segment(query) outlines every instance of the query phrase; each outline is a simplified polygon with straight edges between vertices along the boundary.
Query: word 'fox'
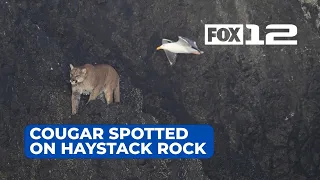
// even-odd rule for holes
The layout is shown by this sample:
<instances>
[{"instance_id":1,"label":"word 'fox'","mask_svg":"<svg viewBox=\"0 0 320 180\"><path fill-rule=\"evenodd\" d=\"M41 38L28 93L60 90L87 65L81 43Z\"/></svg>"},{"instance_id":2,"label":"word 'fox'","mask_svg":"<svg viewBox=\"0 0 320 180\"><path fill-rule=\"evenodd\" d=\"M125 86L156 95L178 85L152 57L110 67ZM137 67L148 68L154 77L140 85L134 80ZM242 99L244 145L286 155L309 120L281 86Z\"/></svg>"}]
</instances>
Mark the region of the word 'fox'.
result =
<instances>
[{"instance_id":1,"label":"word 'fox'","mask_svg":"<svg viewBox=\"0 0 320 180\"><path fill-rule=\"evenodd\" d=\"M115 102L120 102L120 88L119 86L120 78L116 70L112 66L105 64L96 65L94 66L90 64L86 64L82 66L76 67L70 64L71 71L70 72L70 82L72 86L72 95L71 99L72 103L72 113L73 115L77 113L78 108L80 100L81 94L90 95L89 99L87 103L91 101L96 99L100 94L104 93L104 96L108 104Z\"/></svg>"}]
</instances>

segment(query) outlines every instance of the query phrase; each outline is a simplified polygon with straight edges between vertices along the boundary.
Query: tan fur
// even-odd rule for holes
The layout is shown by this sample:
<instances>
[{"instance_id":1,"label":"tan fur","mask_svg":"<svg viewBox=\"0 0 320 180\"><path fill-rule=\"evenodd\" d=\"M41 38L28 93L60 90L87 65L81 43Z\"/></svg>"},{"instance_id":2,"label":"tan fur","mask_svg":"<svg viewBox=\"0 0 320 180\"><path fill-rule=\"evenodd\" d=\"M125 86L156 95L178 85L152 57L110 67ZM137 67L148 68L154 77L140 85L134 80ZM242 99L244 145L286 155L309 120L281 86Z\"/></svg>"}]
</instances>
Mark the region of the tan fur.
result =
<instances>
[{"instance_id":1,"label":"tan fur","mask_svg":"<svg viewBox=\"0 0 320 180\"><path fill-rule=\"evenodd\" d=\"M71 99L72 105L72 113L73 115L77 113L81 94L90 95L89 99L87 103L91 101L96 99L100 94L104 93L104 96L108 104L115 102L120 102L120 87L119 83L120 79L118 74L116 70L112 66L105 64L96 65L94 66L90 64L86 64L79 67L75 67L70 63L71 72L70 70L70 82L72 86L72 95Z\"/></svg>"}]
</instances>

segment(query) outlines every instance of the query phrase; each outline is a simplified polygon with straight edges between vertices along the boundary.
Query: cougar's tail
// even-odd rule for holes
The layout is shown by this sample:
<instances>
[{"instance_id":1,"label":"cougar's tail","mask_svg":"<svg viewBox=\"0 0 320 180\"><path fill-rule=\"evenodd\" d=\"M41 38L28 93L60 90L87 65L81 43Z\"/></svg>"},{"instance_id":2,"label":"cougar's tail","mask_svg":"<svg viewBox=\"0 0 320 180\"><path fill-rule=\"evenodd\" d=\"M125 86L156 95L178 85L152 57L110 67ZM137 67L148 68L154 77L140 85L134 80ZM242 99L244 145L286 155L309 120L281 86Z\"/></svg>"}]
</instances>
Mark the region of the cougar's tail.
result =
<instances>
[{"instance_id":1,"label":"cougar's tail","mask_svg":"<svg viewBox=\"0 0 320 180\"><path fill-rule=\"evenodd\" d=\"M118 79L117 86L114 91L115 102L120 102L120 79Z\"/></svg>"}]
</instances>

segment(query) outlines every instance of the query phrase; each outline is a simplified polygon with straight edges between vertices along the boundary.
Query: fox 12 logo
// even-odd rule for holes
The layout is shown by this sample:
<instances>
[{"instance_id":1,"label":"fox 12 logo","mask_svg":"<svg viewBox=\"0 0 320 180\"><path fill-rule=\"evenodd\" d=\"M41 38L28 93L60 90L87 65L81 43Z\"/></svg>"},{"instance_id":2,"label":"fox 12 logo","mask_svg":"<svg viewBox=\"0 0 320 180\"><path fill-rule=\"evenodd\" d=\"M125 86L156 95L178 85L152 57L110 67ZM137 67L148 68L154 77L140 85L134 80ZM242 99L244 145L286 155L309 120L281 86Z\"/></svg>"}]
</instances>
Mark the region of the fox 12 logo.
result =
<instances>
[{"instance_id":1,"label":"fox 12 logo","mask_svg":"<svg viewBox=\"0 0 320 180\"><path fill-rule=\"evenodd\" d=\"M281 30L283 32L269 32L265 35L265 39L263 40L260 39L260 30L258 25L252 24L245 24L247 25L239 24L205 24L205 45L297 45L297 40L285 39L286 38L291 38L297 36L297 27L292 24L271 24L266 26L266 30L277 30L277 31ZM250 39L244 39L244 26L250 30Z\"/></svg>"}]
</instances>

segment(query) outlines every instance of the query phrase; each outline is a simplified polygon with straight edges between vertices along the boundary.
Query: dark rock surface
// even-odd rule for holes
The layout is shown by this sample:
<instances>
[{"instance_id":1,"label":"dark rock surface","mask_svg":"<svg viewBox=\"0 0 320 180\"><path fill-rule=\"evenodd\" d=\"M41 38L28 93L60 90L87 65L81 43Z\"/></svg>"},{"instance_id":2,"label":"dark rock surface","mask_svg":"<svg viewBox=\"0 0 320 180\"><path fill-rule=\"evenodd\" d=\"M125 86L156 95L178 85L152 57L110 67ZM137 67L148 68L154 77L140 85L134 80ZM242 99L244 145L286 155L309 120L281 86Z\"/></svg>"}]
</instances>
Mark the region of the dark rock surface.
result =
<instances>
[{"instance_id":1,"label":"dark rock surface","mask_svg":"<svg viewBox=\"0 0 320 180\"><path fill-rule=\"evenodd\" d=\"M0 5L0 136L0 179L64 179L68 180L79 179L124 179L128 180L153 179L235 179L239 180L260 179L285 179L303 180L320 178L320 73L319 8L317 1L311 0L213 0L163 0L159 1L145 0L72 0L68 1L56 0L1 0ZM129 123L189 124L193 123L210 124L215 128L215 155L209 160L150 160L146 161L132 160L31 160L24 157L23 150L23 131L25 126L32 123L93 123L120 124ZM87 106L81 105L81 113L71 118L70 87L68 83L70 63L77 65L88 63L108 63L115 67L121 75L122 104L106 106L103 102L96 101ZM298 26L298 46L204 46L204 23L251 23L259 25L261 29L272 23L292 23ZM177 35L185 36L195 40L205 54L199 56L179 55L175 67L170 67L164 53L155 51L162 38L177 39Z\"/></svg>"}]
</instances>

